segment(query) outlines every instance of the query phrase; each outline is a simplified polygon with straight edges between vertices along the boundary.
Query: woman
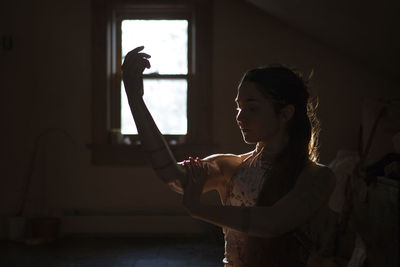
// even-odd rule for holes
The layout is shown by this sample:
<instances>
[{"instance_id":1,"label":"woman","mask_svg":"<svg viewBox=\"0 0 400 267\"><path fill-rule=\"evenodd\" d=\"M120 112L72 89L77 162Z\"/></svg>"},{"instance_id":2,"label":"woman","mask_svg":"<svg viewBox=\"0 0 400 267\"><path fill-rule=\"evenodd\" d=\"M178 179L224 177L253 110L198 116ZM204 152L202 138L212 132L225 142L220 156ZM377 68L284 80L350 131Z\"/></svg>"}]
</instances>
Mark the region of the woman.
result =
<instances>
[{"instance_id":1,"label":"woman","mask_svg":"<svg viewBox=\"0 0 400 267\"><path fill-rule=\"evenodd\" d=\"M238 113L236 119L245 142L256 145L255 150L242 155L224 154L212 155L201 160L192 158L181 163L176 162L146 107L143 101L143 85L141 75L145 68L150 68L149 55L140 52L144 47L139 47L128 53L122 66L123 78L128 99L143 146L149 152L152 164L159 177L175 191L184 194L183 203L192 216L222 227L225 235L225 266L306 266L323 257L329 257L333 252L327 224L332 213L328 207L328 200L334 188L335 181L334 176L328 168L316 163L315 131L312 126L312 122L316 122L313 117L309 117L309 96L306 85L299 75L281 65L273 65L248 71L241 81L236 99ZM201 194L216 189L220 195L223 206L205 206L200 203Z\"/></svg>"}]
</instances>

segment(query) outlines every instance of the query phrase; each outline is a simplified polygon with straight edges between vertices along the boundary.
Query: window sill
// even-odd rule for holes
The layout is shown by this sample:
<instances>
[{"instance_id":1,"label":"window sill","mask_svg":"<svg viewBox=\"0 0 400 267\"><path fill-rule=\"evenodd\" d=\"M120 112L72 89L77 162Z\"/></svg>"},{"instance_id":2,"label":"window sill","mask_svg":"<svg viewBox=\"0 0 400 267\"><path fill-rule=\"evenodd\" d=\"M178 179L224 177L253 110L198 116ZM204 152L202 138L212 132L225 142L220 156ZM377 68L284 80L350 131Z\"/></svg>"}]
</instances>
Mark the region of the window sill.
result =
<instances>
[{"instance_id":1,"label":"window sill","mask_svg":"<svg viewBox=\"0 0 400 267\"><path fill-rule=\"evenodd\" d=\"M139 145L108 144L88 144L87 146L92 152L92 164L97 165L117 165L140 166L151 165L147 160L147 152ZM180 145L169 146L177 161L182 161L190 156L203 157L216 153L217 147L216 145L204 144L184 144Z\"/></svg>"}]
</instances>

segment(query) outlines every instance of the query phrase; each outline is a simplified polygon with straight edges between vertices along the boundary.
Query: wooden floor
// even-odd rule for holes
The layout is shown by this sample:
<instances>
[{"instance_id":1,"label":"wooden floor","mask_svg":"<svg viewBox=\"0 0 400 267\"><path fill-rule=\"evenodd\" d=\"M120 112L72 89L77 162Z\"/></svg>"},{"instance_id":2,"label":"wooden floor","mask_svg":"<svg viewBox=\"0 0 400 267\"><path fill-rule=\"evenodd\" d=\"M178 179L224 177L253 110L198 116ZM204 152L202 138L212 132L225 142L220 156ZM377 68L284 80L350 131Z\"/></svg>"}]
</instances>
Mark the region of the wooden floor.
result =
<instances>
[{"instance_id":1,"label":"wooden floor","mask_svg":"<svg viewBox=\"0 0 400 267\"><path fill-rule=\"evenodd\" d=\"M185 267L206 267L223 266L222 262L224 250L220 241L211 241L199 238L93 238L67 238L61 239L49 244L35 245L29 245L6 241L0 241L0 267L24 266L75 267L151 267L156 266Z\"/></svg>"}]
</instances>

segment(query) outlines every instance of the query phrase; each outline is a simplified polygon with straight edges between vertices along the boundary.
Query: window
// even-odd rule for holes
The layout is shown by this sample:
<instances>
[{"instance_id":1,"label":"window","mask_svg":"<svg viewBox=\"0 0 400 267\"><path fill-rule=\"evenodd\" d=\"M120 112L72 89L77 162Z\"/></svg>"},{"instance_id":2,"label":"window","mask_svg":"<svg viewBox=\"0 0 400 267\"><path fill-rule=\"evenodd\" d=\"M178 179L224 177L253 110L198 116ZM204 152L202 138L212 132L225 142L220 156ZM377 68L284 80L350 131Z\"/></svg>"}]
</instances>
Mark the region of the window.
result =
<instances>
[{"instance_id":1,"label":"window","mask_svg":"<svg viewBox=\"0 0 400 267\"><path fill-rule=\"evenodd\" d=\"M145 101L156 122L178 160L185 158L189 155L205 155L212 152L211 137L212 129L210 121L212 114L211 81L211 0L175 1L131 1L127 2L99 0L92 2L93 14L93 128L93 141L91 145L93 164L121 164L140 165L145 164L142 149L127 101L121 78L120 66L126 53L137 46L144 45L145 51L152 55L151 62L152 68L144 72Z\"/></svg>"},{"instance_id":2,"label":"window","mask_svg":"<svg viewBox=\"0 0 400 267\"><path fill-rule=\"evenodd\" d=\"M146 51L150 51L152 55L151 64L151 69L146 69L144 73L144 86L146 91L144 96L144 100L160 130L164 135L178 135L185 136L187 133L187 102L188 80L188 43L188 32L190 20L186 18L179 19L163 19L159 20L151 19L123 19L120 24L121 26L121 33L120 37L122 58L133 48L143 45L146 47ZM120 129L122 134L138 134L132 117L126 96L123 83L121 83L121 125ZM178 140L172 139L170 143L175 144Z\"/></svg>"}]
</instances>

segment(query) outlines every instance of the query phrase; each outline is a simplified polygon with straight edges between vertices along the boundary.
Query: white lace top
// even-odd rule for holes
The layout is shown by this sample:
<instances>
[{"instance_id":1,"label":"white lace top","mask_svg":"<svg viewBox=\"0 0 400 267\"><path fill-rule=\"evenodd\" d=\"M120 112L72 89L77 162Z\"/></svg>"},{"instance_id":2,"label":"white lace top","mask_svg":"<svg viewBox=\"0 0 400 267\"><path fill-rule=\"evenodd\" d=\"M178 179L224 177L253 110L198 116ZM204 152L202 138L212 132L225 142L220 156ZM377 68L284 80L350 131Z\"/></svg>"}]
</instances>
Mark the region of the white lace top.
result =
<instances>
[{"instance_id":1,"label":"white lace top","mask_svg":"<svg viewBox=\"0 0 400 267\"><path fill-rule=\"evenodd\" d=\"M319 248L318 254L328 254L332 253L332 237L334 233L335 218L336 214L328 207L327 198L334 188L334 178L326 179L315 179L312 177L309 178L305 177L296 184L295 202L298 201L308 204L302 207L304 214L315 208L321 206L315 214L309 218L308 222L300 227L300 232L304 234L311 242ZM251 156L240 165L228 183L226 199L224 201L224 205L229 206L255 206L260 192L266 179L268 179L272 164L258 156L251 165L249 162L257 151L257 148ZM223 261L226 267L231 266L246 266L243 262L243 251L247 238L246 234L225 227L223 230L225 242L225 257ZM294 205L295 210L300 208Z\"/></svg>"},{"instance_id":2,"label":"white lace top","mask_svg":"<svg viewBox=\"0 0 400 267\"><path fill-rule=\"evenodd\" d=\"M251 159L247 158L238 168L228 184L227 192L227 196L225 200L225 205L230 206L254 206L256 205L259 193L263 186L264 178L268 176L267 172L271 169L271 165L257 158L250 166L249 161ZM225 243L225 257L223 260L226 266L242 266L243 264L241 260L242 250L247 237L247 235L228 228L223 228ZM255 149L252 156L257 152Z\"/></svg>"}]
</instances>

